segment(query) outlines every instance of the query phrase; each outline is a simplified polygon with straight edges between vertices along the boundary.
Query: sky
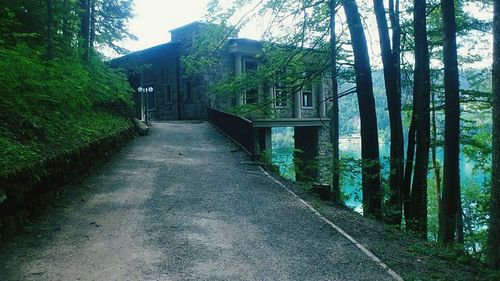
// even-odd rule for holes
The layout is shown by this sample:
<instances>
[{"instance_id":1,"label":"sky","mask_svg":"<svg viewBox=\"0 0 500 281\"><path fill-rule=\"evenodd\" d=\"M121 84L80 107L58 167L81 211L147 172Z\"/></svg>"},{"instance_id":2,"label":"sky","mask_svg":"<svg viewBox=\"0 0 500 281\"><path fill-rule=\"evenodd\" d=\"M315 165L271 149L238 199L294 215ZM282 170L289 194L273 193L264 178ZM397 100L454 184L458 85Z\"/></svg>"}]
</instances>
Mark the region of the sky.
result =
<instances>
[{"instance_id":1,"label":"sky","mask_svg":"<svg viewBox=\"0 0 500 281\"><path fill-rule=\"evenodd\" d=\"M202 20L206 12L206 6L209 0L134 0L134 17L129 23L130 31L139 38L137 41L127 41L123 42L124 47L132 51L140 50L171 41L169 31L170 30L192 22ZM260 35L258 30L258 26L253 25L246 28L240 32L240 37L245 37L255 39L259 39Z\"/></svg>"},{"instance_id":2,"label":"sky","mask_svg":"<svg viewBox=\"0 0 500 281\"><path fill-rule=\"evenodd\" d=\"M203 20L206 12L206 6L209 0L134 0L134 18L130 20L129 25L130 31L139 38L135 41L130 40L122 43L125 48L133 52L165 43L170 41L170 35L169 30L197 21ZM370 40L369 49L374 65L380 65L378 41L375 19L373 14L367 14L365 19L369 28L367 35ZM264 20L260 19L254 17L251 23L246 25L240 32L238 36L259 40L265 27ZM475 46L472 48L462 48L458 54L466 56L470 54L491 57L490 44L491 46L491 34L488 34L485 43L481 44L483 47ZM491 11L485 12L476 7L469 5L466 9L478 18L485 19L491 17ZM491 62L490 58L478 63L474 67L482 67L489 66ZM468 38L459 38L459 42L466 42ZM116 54L107 54L113 58ZM222 1L230 2L233 0L223 0ZM371 0L366 3L371 4Z\"/></svg>"}]
</instances>

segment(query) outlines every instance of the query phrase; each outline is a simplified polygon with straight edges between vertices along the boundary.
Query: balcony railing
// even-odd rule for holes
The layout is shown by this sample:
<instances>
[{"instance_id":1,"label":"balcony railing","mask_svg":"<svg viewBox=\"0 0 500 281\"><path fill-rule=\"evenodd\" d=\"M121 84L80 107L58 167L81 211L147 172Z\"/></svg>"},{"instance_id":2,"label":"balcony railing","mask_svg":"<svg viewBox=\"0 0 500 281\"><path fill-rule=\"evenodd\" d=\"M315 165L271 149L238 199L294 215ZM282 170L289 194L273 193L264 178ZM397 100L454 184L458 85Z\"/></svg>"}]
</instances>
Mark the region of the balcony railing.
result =
<instances>
[{"instance_id":1,"label":"balcony railing","mask_svg":"<svg viewBox=\"0 0 500 281\"><path fill-rule=\"evenodd\" d=\"M253 128L252 121L242 117L232 114L214 109L208 108L207 113L208 120L218 128L226 135L248 152L254 158L254 143Z\"/></svg>"}]
</instances>

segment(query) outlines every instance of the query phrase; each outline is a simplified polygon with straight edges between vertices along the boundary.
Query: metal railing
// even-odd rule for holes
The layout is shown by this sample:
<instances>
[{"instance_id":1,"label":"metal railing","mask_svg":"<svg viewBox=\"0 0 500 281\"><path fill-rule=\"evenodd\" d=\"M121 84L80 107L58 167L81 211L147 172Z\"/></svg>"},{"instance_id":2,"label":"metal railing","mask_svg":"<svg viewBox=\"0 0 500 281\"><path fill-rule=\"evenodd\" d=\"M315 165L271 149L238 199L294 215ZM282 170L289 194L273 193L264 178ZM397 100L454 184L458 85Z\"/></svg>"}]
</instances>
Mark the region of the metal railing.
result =
<instances>
[{"instance_id":1,"label":"metal railing","mask_svg":"<svg viewBox=\"0 0 500 281\"><path fill-rule=\"evenodd\" d=\"M252 121L242 117L232 114L214 109L208 108L207 113L208 120L218 128L225 134L238 144L250 154L253 159L254 155L254 143L253 128Z\"/></svg>"}]
</instances>

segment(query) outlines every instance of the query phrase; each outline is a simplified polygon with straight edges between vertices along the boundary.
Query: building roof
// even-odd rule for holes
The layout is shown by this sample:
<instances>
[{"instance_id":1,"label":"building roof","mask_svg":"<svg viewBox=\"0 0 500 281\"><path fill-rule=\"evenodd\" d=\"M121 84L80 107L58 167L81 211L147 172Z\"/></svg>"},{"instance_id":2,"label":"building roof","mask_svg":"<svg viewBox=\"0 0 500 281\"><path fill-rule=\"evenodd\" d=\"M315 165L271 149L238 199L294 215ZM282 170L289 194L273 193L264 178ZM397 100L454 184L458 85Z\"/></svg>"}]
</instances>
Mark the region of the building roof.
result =
<instances>
[{"instance_id":1,"label":"building roof","mask_svg":"<svg viewBox=\"0 0 500 281\"><path fill-rule=\"evenodd\" d=\"M155 46L142 50L134 52L118 58L114 59L110 61L111 66L116 67L116 66L125 67L125 69L127 65L133 65L138 63L142 58L150 56L154 56L155 54L159 54L167 52L176 51L179 44L174 42L170 42Z\"/></svg>"},{"instance_id":2,"label":"building roof","mask_svg":"<svg viewBox=\"0 0 500 281\"><path fill-rule=\"evenodd\" d=\"M178 27L175 28L170 30L171 33L182 29L192 28L194 27L206 25L208 23L204 23L199 21L195 21L190 23L182 26Z\"/></svg>"}]
</instances>

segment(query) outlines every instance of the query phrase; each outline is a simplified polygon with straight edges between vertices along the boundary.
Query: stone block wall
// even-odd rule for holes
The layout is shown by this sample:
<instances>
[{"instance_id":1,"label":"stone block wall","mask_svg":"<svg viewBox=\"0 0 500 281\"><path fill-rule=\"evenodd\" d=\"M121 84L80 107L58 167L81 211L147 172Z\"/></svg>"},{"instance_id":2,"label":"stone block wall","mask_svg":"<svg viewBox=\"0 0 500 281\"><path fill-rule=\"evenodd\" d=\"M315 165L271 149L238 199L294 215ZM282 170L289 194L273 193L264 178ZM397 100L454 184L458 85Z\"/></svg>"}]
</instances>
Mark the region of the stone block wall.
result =
<instances>
[{"instance_id":1,"label":"stone block wall","mask_svg":"<svg viewBox=\"0 0 500 281\"><path fill-rule=\"evenodd\" d=\"M324 124L323 126L318 128L318 154L317 158L318 164L318 182L322 184L331 184L332 168L332 153L333 149L330 140L330 134L331 130L328 124Z\"/></svg>"},{"instance_id":2,"label":"stone block wall","mask_svg":"<svg viewBox=\"0 0 500 281\"><path fill-rule=\"evenodd\" d=\"M0 178L0 240L9 238L22 229L24 224L31 218L39 214L56 196L61 187L70 182L101 160L115 153L134 136L134 131L132 123L129 128L114 135L93 141L73 150L57 155L42 162L38 162L15 172L4 176Z\"/></svg>"}]
</instances>

